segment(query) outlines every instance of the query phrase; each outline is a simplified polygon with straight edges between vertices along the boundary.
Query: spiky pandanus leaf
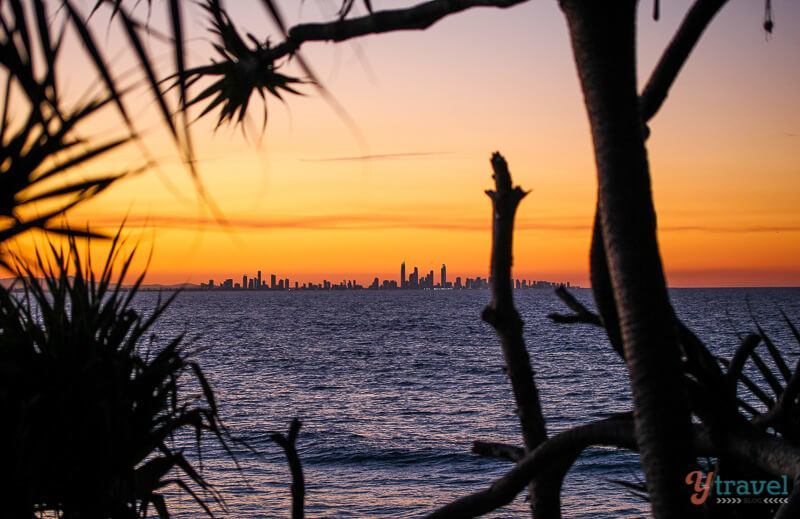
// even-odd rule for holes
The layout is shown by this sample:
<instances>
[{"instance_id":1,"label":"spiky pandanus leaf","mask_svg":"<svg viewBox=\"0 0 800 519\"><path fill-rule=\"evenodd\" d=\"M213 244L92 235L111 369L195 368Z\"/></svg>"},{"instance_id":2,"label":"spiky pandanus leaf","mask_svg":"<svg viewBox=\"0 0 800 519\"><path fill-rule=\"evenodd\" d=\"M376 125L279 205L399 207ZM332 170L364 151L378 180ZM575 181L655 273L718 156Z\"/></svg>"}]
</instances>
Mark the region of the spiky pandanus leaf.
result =
<instances>
[{"instance_id":1,"label":"spiky pandanus leaf","mask_svg":"<svg viewBox=\"0 0 800 519\"><path fill-rule=\"evenodd\" d=\"M205 116L219 107L218 127L227 122L241 123L245 117L252 95L257 94L262 98L264 109L264 119L266 123L267 111L266 92L283 101L282 91L297 95L303 95L294 87L307 81L278 72L280 65L275 63L271 57L269 40L261 42L251 35L247 36L254 47L250 47L240 35L218 0L208 0L203 6L209 15L211 22L211 32L216 35L218 41L214 46L219 55L219 60L214 60L211 64L188 69L176 76L176 84L190 86L205 78L215 78L212 83L188 101L187 108L202 103L206 103L199 117Z\"/></svg>"},{"instance_id":2,"label":"spiky pandanus leaf","mask_svg":"<svg viewBox=\"0 0 800 519\"><path fill-rule=\"evenodd\" d=\"M740 383L745 391L743 395L751 395L740 400L740 407L748 411L752 416L752 421L765 430L770 429L794 442L800 442L800 403L797 399L800 395L800 362L791 370L785 357L788 348L778 346L760 324L756 323L757 334L750 335L742 343L728 366L728 372L734 383ZM744 373L745 364L750 360L767 387L763 388L758 382ZM785 314L781 313L795 341L800 345L800 336L795 325ZM756 350L762 343L767 350L772 361L772 367L761 358ZM753 400L753 396L764 404L764 408L758 409L746 404L746 400ZM784 380L786 384L781 384L779 376Z\"/></svg>"}]
</instances>

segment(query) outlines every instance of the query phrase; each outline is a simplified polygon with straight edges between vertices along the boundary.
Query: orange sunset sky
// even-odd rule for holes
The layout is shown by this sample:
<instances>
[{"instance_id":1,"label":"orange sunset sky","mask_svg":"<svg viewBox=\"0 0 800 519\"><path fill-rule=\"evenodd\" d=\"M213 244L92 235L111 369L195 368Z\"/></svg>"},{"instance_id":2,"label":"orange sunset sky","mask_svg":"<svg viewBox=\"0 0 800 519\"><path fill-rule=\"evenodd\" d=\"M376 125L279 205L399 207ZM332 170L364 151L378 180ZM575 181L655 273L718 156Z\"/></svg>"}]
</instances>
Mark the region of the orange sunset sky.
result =
<instances>
[{"instance_id":1,"label":"orange sunset sky","mask_svg":"<svg viewBox=\"0 0 800 519\"><path fill-rule=\"evenodd\" d=\"M490 186L489 153L498 149L507 157L516 181L531 192L520 207L515 245L515 276L588 284L588 252L596 183L590 135L564 20L555 0L535 0L507 10L475 9L447 18L426 31L378 35L340 44L307 44L302 52L359 128L354 132L309 85L302 89L308 96L286 98L286 105L269 98L269 125L260 145L243 139L241 129L224 127L213 133L214 117L196 122L193 131L203 183L231 225L225 229L214 222L161 126L144 87L127 96L149 151L160 160L159 168L126 180L70 214L69 221L113 230L127 214L129 233L153 251L148 283L198 282L255 273L259 269L295 280L396 278L401 260L426 272L446 262L451 276L486 275L489 259L490 203L482 191ZM762 29L763 1L732 0L714 21L687 64L660 113L653 119L648 146L664 261L671 286L800 285L800 1L774 0L775 31L768 42ZM651 1L641 3L639 24L639 74L642 85L690 4L688 0L662 2L660 22L650 19ZM227 1L233 19L255 34L280 39L258 0ZM108 32L106 12L91 23L121 78L133 62L115 25ZM60 80L76 99L95 79L74 40ZM74 174L85 176L133 167L144 160L135 144ZM283 2L288 19L306 21L330 19L339 2ZM191 62L204 64L211 54L200 8L186 10L192 25ZM119 118L111 111L81 131L88 136L105 136L120 128ZM152 26L163 26L165 3L155 2ZM259 103L251 104L253 135L261 125ZM152 51L166 65L170 56L154 41ZM410 3L373 0L376 10Z\"/></svg>"}]
</instances>

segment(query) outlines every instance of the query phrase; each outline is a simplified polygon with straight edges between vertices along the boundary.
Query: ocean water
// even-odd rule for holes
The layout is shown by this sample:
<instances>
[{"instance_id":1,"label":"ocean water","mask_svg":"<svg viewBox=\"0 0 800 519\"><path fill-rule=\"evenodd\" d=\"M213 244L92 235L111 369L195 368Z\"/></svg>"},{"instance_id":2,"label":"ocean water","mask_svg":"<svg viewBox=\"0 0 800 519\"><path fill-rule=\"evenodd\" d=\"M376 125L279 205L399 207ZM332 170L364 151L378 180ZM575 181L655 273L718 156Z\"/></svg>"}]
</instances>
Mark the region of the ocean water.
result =
<instances>
[{"instance_id":1,"label":"ocean water","mask_svg":"<svg viewBox=\"0 0 800 519\"><path fill-rule=\"evenodd\" d=\"M294 416L304 422L297 444L305 472L308 517L419 517L450 500L484 488L511 468L510 463L478 457L469 452L473 439L521 443L509 384L501 368L502 356L494 331L479 319L489 291L351 291L347 292L183 292L155 327L158 341L184 333L216 392L223 418L232 432L259 452L235 448L240 468L209 442L203 453L203 472L219 488L228 503L224 518L288 518L290 509L289 474L281 449L269 440L270 431L285 431ZM631 408L626 369L599 329L584 325L558 325L547 320L547 313L568 311L550 289L516 291L517 305L525 322L525 333L550 434ZM756 319L794 361L800 348L780 316L780 309L800 323L800 289L677 289L671 293L678 314L716 353L730 357L738 342L737 335L753 330ZM566 478L562 499L565 518L639 517L646 513L647 505L614 480L640 481L637 456L623 451L595 448L586 451ZM491 517L521 517L527 512L523 494L508 506ZM201 516L186 498L171 498L170 504L179 517ZM152 308L157 295L143 292L136 300L141 309ZM578 298L591 305L590 290L573 290Z\"/></svg>"}]
</instances>

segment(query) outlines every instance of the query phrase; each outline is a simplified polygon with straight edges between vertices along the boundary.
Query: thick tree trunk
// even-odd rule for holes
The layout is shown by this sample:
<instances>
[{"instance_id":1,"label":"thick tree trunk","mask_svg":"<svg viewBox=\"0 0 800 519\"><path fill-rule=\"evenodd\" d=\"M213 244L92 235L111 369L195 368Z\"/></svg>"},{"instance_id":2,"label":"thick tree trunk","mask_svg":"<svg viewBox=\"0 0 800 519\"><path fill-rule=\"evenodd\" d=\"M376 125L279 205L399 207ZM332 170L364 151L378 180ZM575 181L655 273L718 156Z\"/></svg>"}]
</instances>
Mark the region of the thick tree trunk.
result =
<instances>
[{"instance_id":1,"label":"thick tree trunk","mask_svg":"<svg viewBox=\"0 0 800 519\"><path fill-rule=\"evenodd\" d=\"M691 466L691 435L689 410L681 383L680 358L673 312L669 300L656 237L656 221L636 88L635 55L635 28L636 0L561 0L569 26L573 48L592 130L598 176L600 225L608 270L619 320L620 332L630 376L635 408L636 435L655 517L684 517L691 513L684 477Z\"/></svg>"}]
</instances>

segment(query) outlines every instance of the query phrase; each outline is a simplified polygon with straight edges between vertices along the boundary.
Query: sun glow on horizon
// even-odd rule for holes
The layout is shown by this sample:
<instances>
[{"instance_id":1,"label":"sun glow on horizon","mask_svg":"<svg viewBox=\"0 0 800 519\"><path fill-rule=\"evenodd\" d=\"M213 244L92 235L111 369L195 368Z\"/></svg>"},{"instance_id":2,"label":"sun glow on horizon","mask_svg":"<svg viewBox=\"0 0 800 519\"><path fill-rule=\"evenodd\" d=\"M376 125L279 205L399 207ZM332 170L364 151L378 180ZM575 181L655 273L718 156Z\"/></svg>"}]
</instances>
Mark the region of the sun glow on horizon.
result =
<instances>
[{"instance_id":1,"label":"sun glow on horizon","mask_svg":"<svg viewBox=\"0 0 800 519\"><path fill-rule=\"evenodd\" d=\"M223 127L214 132L215 120L203 119L192 125L203 184L227 222L223 226L198 198L197 190L159 122L145 92L130 95L149 151L160 161L157 169L128 179L69 214L69 221L113 232L124 219L131 235L154 253L147 282L173 284L272 272L301 281L355 279L368 285L374 276L397 278L400 261L436 272L443 262L455 276L486 276L489 261L490 203L482 191L490 186L489 155L498 148L507 158L516 183L532 191L520 206L515 244L515 277L588 284L588 254L596 185L590 135L564 23L556 3L531 2L508 10L477 9L450 17L426 31L379 35L340 45L310 44L302 51L359 128L353 132L308 84L302 89L308 96L269 101L269 123L260 145L247 141L238 129ZM749 2L733 3L719 15L692 55L660 113L653 119L648 147L664 262L671 286L800 286L800 96L800 65L795 57L800 48L800 5L788 1L775 5L777 29L768 43L760 27L761 7ZM690 2L671 3L657 24L641 13L639 30L640 82L644 81ZM142 164L141 149L133 145L76 173L93 176ZM258 2L236 2L231 15L259 36L266 26ZM80 92L81 71L91 77L85 62L64 67L73 94ZM103 135L119 121L102 116L86 135ZM261 117L256 108L247 132L255 141ZM208 54L203 41L192 48L193 60L201 62ZM109 57L122 44L109 36ZM20 242L27 249L34 239Z\"/></svg>"}]
</instances>

